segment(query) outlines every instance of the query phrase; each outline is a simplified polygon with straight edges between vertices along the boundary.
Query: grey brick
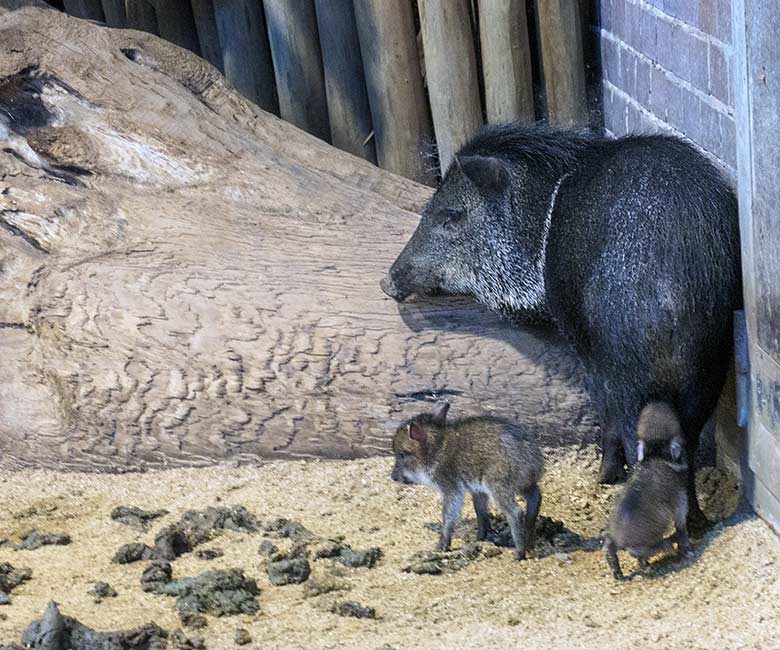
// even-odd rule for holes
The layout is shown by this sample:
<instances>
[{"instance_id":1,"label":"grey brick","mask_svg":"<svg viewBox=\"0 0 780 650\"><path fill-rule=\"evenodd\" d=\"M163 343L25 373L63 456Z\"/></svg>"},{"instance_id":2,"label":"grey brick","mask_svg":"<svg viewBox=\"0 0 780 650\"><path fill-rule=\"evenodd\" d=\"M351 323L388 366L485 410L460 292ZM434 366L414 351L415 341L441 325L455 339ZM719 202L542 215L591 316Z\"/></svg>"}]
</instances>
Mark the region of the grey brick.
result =
<instances>
[{"instance_id":1,"label":"grey brick","mask_svg":"<svg viewBox=\"0 0 780 650\"><path fill-rule=\"evenodd\" d=\"M604 30L612 32L614 27L613 17L614 11L614 2L623 2L623 0L602 0L599 4L599 26Z\"/></svg>"},{"instance_id":2,"label":"grey brick","mask_svg":"<svg viewBox=\"0 0 780 650\"><path fill-rule=\"evenodd\" d=\"M698 13L696 25L700 30L710 35L717 36L718 30L718 18L719 4L720 0L698 0Z\"/></svg>"},{"instance_id":3,"label":"grey brick","mask_svg":"<svg viewBox=\"0 0 780 650\"><path fill-rule=\"evenodd\" d=\"M723 48L714 43L710 43L709 50L709 78L708 91L715 97L726 104L731 106L730 99L731 57Z\"/></svg>"},{"instance_id":4,"label":"grey brick","mask_svg":"<svg viewBox=\"0 0 780 650\"><path fill-rule=\"evenodd\" d=\"M619 85L620 73L620 58L618 45L610 39L602 37L600 40L601 52L601 68L603 77L616 85Z\"/></svg>"},{"instance_id":5,"label":"grey brick","mask_svg":"<svg viewBox=\"0 0 780 650\"><path fill-rule=\"evenodd\" d=\"M651 105L652 75L653 69L651 64L647 60L637 57L636 61L635 82L634 91L632 95L640 104L649 109Z\"/></svg>"},{"instance_id":6,"label":"grey brick","mask_svg":"<svg viewBox=\"0 0 780 650\"><path fill-rule=\"evenodd\" d=\"M731 117L721 113L719 117L720 121L721 141L719 157L732 169L736 169L737 164L736 159L736 129L735 120Z\"/></svg>"},{"instance_id":7,"label":"grey brick","mask_svg":"<svg viewBox=\"0 0 780 650\"><path fill-rule=\"evenodd\" d=\"M668 68L673 71L676 75L692 84L696 88L706 92L708 87L707 51L708 42L687 31L680 29L675 29L672 34L672 47Z\"/></svg>"},{"instance_id":8,"label":"grey brick","mask_svg":"<svg viewBox=\"0 0 780 650\"><path fill-rule=\"evenodd\" d=\"M662 10L666 13L690 25L695 25L697 21L698 3L696 0L665 0L663 6Z\"/></svg>"},{"instance_id":9,"label":"grey brick","mask_svg":"<svg viewBox=\"0 0 780 650\"><path fill-rule=\"evenodd\" d=\"M718 13L716 37L725 43L730 44L732 43L732 31L731 0L718 0Z\"/></svg>"},{"instance_id":10,"label":"grey brick","mask_svg":"<svg viewBox=\"0 0 780 650\"><path fill-rule=\"evenodd\" d=\"M624 99L610 88L606 87L604 91L605 92L604 105L604 124L605 128L617 136L625 135L626 131L626 103Z\"/></svg>"},{"instance_id":11,"label":"grey brick","mask_svg":"<svg viewBox=\"0 0 780 650\"><path fill-rule=\"evenodd\" d=\"M654 59L663 66L669 68L671 64L674 55L673 46L673 36L675 29L670 21L662 20L656 20L656 43Z\"/></svg>"}]
</instances>

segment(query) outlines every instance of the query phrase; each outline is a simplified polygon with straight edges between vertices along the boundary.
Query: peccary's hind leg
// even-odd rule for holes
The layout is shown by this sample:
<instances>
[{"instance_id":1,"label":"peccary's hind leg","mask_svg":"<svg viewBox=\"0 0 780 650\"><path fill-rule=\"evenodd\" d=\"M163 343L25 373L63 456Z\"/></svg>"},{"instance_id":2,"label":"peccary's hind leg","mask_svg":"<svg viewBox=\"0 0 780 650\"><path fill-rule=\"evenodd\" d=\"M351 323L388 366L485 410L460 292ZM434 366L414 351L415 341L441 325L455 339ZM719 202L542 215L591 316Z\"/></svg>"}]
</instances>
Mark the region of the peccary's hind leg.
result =
<instances>
[{"instance_id":1,"label":"peccary's hind leg","mask_svg":"<svg viewBox=\"0 0 780 650\"><path fill-rule=\"evenodd\" d=\"M523 495L526 501L526 511L524 519L524 545L526 549L533 549L534 543L536 522L538 515L542 498L541 492L537 484L535 484L524 491Z\"/></svg>"},{"instance_id":2,"label":"peccary's hind leg","mask_svg":"<svg viewBox=\"0 0 780 650\"><path fill-rule=\"evenodd\" d=\"M509 492L503 493L494 495L499 507L506 517L509 524L515 548L515 555L518 560L524 559L526 554L525 540L523 538L521 530L521 519L523 516L522 510L516 500L515 495Z\"/></svg>"},{"instance_id":3,"label":"peccary's hind leg","mask_svg":"<svg viewBox=\"0 0 780 650\"><path fill-rule=\"evenodd\" d=\"M606 537L603 548L606 556L607 562L611 570L613 577L618 580L624 580L625 577L621 569L617 555L617 548L614 542L610 537Z\"/></svg>"},{"instance_id":4,"label":"peccary's hind leg","mask_svg":"<svg viewBox=\"0 0 780 650\"><path fill-rule=\"evenodd\" d=\"M484 541L487 537L490 527L490 522L488 508L488 504L489 498L487 494L478 492L472 492L472 498L473 504L477 519L477 537L478 541Z\"/></svg>"},{"instance_id":5,"label":"peccary's hind leg","mask_svg":"<svg viewBox=\"0 0 780 650\"><path fill-rule=\"evenodd\" d=\"M677 509L675 513L675 535L677 542L677 553L678 557L683 559L691 556L691 548L687 529L689 509L689 497L686 495L681 495L679 501Z\"/></svg>"}]
</instances>

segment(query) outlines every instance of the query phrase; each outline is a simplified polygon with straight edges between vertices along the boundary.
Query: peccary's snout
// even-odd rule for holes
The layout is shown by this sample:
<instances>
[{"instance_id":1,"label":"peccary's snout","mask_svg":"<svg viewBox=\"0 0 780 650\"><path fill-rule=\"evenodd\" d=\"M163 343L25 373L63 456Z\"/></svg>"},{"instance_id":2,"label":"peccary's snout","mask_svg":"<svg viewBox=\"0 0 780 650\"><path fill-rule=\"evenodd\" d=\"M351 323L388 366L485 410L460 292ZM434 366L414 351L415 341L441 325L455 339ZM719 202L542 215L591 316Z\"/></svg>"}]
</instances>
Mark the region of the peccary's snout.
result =
<instances>
[{"instance_id":1,"label":"peccary's snout","mask_svg":"<svg viewBox=\"0 0 780 650\"><path fill-rule=\"evenodd\" d=\"M394 279L391 270L380 282L380 287L387 296L399 302L403 302L412 292L401 289Z\"/></svg>"}]
</instances>

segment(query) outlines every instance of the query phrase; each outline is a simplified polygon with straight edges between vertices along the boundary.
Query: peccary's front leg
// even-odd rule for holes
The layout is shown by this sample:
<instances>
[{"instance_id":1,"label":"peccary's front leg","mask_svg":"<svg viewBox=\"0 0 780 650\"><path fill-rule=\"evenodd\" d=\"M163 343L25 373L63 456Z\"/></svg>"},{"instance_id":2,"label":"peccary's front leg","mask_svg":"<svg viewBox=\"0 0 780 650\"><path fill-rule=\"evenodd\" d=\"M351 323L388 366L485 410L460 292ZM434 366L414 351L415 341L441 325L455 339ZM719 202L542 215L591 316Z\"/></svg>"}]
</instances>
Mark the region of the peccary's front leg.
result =
<instances>
[{"instance_id":1,"label":"peccary's front leg","mask_svg":"<svg viewBox=\"0 0 780 650\"><path fill-rule=\"evenodd\" d=\"M454 490L442 493L442 529L438 546L438 550L447 550L450 548L452 536L460 515L463 503L463 490Z\"/></svg>"},{"instance_id":2,"label":"peccary's front leg","mask_svg":"<svg viewBox=\"0 0 780 650\"><path fill-rule=\"evenodd\" d=\"M626 476L626 471L624 467L626 461L620 428L610 423L602 429L602 456L599 473L599 482L603 484L614 484L623 481Z\"/></svg>"},{"instance_id":3,"label":"peccary's front leg","mask_svg":"<svg viewBox=\"0 0 780 650\"><path fill-rule=\"evenodd\" d=\"M610 537L606 537L603 548L606 556L607 562L612 572L613 577L618 580L624 580L625 577L621 569L617 555L617 548L614 542Z\"/></svg>"},{"instance_id":4,"label":"peccary's front leg","mask_svg":"<svg viewBox=\"0 0 780 650\"><path fill-rule=\"evenodd\" d=\"M690 556L692 552L687 528L688 510L689 499L687 493L682 493L678 500L678 506L675 515L675 534L678 546L677 551L678 558L686 558Z\"/></svg>"}]
</instances>

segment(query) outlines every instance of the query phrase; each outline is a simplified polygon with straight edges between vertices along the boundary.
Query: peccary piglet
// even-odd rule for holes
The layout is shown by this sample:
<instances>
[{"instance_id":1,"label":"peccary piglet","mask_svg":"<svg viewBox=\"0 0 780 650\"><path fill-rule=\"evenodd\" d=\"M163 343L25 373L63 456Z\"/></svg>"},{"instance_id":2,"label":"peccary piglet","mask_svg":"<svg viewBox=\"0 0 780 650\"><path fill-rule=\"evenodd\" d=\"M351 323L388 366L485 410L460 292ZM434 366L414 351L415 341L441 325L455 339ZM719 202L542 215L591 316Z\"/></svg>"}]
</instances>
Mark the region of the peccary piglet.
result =
<instances>
[{"instance_id":1,"label":"peccary piglet","mask_svg":"<svg viewBox=\"0 0 780 650\"><path fill-rule=\"evenodd\" d=\"M485 540L489 530L488 500L493 500L505 515L510 526L517 559L524 559L527 549L532 548L536 521L541 501L541 494L538 484L543 468L543 457L537 438L522 426L501 419L487 416L466 418L448 422L446 418L449 407L448 403L439 403L432 412L416 416L397 429L393 441L395 462L391 475L392 480L403 483L415 483L435 488L441 496L443 524L438 549L447 550L460 515L465 491L471 493L478 524L478 540ZM526 502L525 516L516 499L521 494Z\"/></svg>"},{"instance_id":2,"label":"peccary piglet","mask_svg":"<svg viewBox=\"0 0 780 650\"><path fill-rule=\"evenodd\" d=\"M688 508L687 483L688 465L680 423L673 408L664 402L650 402L642 409L638 424L637 465L623 491L613 512L604 545L607 561L616 580L624 578L617 556L617 550L625 550L638 559L642 567L647 566L647 559L661 552L674 553L673 541L677 539L677 557L691 553L686 523ZM663 537L673 524L676 533L668 538Z\"/></svg>"}]
</instances>

